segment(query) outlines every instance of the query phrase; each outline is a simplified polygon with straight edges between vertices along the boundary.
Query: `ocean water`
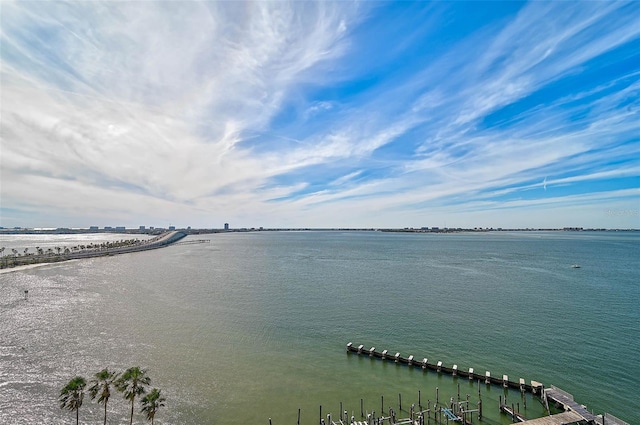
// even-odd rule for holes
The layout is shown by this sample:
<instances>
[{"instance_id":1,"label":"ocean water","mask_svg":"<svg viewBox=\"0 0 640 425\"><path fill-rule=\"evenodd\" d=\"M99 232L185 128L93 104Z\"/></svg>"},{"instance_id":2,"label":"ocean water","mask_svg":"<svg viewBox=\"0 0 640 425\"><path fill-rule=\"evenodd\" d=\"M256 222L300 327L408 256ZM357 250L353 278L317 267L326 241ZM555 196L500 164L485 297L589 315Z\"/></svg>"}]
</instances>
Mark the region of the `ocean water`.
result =
<instances>
[{"instance_id":1,"label":"ocean water","mask_svg":"<svg viewBox=\"0 0 640 425\"><path fill-rule=\"evenodd\" d=\"M88 377L105 367L121 370L131 366L143 366L168 400L155 419L157 424L269 424L296 424L299 408L301 424L318 424L321 411L337 417L341 408L359 419L361 403L366 412L399 408L400 393L405 417L411 404L434 404L437 386L441 403L469 395L471 409L481 396L485 424L509 424L511 420L498 412L498 399L505 396L530 418L544 414L539 400L497 387L345 353L347 342L397 352L482 373L534 380L565 389L596 414L608 412L632 424L640 423L640 415L635 405L635 381L640 375L640 233L532 232L460 234L411 234L368 232L258 232L198 235L186 239L210 239L203 244L183 244L140 253L67 262L0 274L0 424L71 424L74 415L58 408L57 395L67 381L78 374ZM2 235L0 245L20 249L64 242ZM116 393L109 402L109 423L126 423L128 406ZM102 407L86 399L80 411L81 423L101 423ZM135 422L144 423L144 416L136 413ZM74 236L74 241L94 236Z\"/></svg>"}]
</instances>

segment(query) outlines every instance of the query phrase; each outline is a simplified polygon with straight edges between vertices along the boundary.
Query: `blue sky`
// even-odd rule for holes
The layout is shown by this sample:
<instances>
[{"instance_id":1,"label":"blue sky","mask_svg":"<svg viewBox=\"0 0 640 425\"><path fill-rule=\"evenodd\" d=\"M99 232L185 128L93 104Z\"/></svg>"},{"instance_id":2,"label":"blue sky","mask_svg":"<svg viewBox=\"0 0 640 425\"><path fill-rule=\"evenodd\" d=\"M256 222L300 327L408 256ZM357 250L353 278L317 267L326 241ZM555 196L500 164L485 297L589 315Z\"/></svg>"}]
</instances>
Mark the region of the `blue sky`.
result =
<instances>
[{"instance_id":1,"label":"blue sky","mask_svg":"<svg viewBox=\"0 0 640 425\"><path fill-rule=\"evenodd\" d=\"M34 2L1 1L0 227L168 226L219 227L226 221L233 227L582 227L640 228L640 2L558 1L512 2L170 2Z\"/></svg>"}]
</instances>

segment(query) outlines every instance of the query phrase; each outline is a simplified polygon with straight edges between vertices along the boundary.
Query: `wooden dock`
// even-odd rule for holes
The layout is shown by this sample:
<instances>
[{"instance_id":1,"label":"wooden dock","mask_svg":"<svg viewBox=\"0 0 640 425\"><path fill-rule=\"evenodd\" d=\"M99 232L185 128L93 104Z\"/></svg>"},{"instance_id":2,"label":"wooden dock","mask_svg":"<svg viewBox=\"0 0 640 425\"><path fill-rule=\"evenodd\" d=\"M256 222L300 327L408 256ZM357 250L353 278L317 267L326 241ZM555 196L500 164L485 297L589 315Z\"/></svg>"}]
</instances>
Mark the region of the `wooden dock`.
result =
<instances>
[{"instance_id":1,"label":"wooden dock","mask_svg":"<svg viewBox=\"0 0 640 425\"><path fill-rule=\"evenodd\" d=\"M575 412L568 411L562 413L543 417L537 419L527 420L523 422L520 422L520 425L565 425L583 422L583 418Z\"/></svg>"},{"instance_id":2,"label":"wooden dock","mask_svg":"<svg viewBox=\"0 0 640 425\"><path fill-rule=\"evenodd\" d=\"M502 375L501 379L494 376L487 370L485 374L475 373L472 367L467 371L458 368L455 364L451 367L444 365L442 361L430 362L426 357L420 360L413 355L405 357L398 352L392 352L387 350L377 351L375 347L367 348L362 345L355 346L353 343L349 342L346 347L347 352L393 362L425 370L431 370L456 376L466 377L470 380L482 381L486 384L500 385L506 388L513 388L539 395L547 406L547 411L549 402L554 403L565 410L566 412L533 420L528 420L517 412L512 412L512 407L501 405L501 410L512 416L514 420L527 425L554 425L575 423L597 425L630 425L610 414L595 415L587 410L586 406L582 405L574 400L572 395L556 387L545 388L543 384L533 380L528 383L521 377L517 382L509 380L508 375Z\"/></svg>"},{"instance_id":3,"label":"wooden dock","mask_svg":"<svg viewBox=\"0 0 640 425\"><path fill-rule=\"evenodd\" d=\"M589 412L586 407L576 402L571 394L552 386L552 387L544 390L544 396L548 402L550 401L561 405L565 411L572 411L579 415L586 421L590 423L597 423L597 419L596 416Z\"/></svg>"},{"instance_id":4,"label":"wooden dock","mask_svg":"<svg viewBox=\"0 0 640 425\"><path fill-rule=\"evenodd\" d=\"M586 406L582 405L575 401L572 395L556 387L552 386L549 388L544 390L544 397L547 402L555 403L563 407L566 412L565 413L569 412L580 416L582 422L586 422L590 424L607 425L629 425L629 424L611 415L605 414L596 416L587 410Z\"/></svg>"},{"instance_id":5,"label":"wooden dock","mask_svg":"<svg viewBox=\"0 0 640 425\"><path fill-rule=\"evenodd\" d=\"M508 415L512 417L514 423L517 421L521 422L525 422L527 421L526 417L521 414L520 413L520 412L514 410L513 406L510 406L503 404L500 405L500 410Z\"/></svg>"},{"instance_id":6,"label":"wooden dock","mask_svg":"<svg viewBox=\"0 0 640 425\"><path fill-rule=\"evenodd\" d=\"M522 392L527 391L535 394L542 395L544 388L543 384L532 380L528 385L523 378L519 378L518 382L509 380L508 376L503 374L501 378L491 375L490 371L487 371L483 374L475 373L473 368L466 370L460 369L455 364L451 367L444 365L442 361L434 363L425 358L420 360L411 355L407 357L403 357L399 352L393 353L387 350L377 351L375 347L367 349L362 345L356 346L349 342L346 348L348 352L364 355L414 367L446 373L455 376L465 377L471 380L480 380L487 384L493 384L502 386L505 388L511 388L518 389Z\"/></svg>"}]
</instances>

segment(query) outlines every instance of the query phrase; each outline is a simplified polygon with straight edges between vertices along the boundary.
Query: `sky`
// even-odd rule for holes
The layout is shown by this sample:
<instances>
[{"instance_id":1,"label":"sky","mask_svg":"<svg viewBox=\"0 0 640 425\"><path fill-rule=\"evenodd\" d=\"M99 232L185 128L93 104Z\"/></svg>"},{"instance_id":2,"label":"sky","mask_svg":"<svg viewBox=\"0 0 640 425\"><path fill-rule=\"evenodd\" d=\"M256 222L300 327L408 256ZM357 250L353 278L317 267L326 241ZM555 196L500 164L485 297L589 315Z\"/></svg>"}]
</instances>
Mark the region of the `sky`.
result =
<instances>
[{"instance_id":1,"label":"sky","mask_svg":"<svg viewBox=\"0 0 640 425\"><path fill-rule=\"evenodd\" d=\"M640 228L640 1L425 2L199 1L0 1L0 227L172 226L197 228L246 227L284 228L309 227L402 228L406 227L601 228Z\"/></svg>"}]
</instances>

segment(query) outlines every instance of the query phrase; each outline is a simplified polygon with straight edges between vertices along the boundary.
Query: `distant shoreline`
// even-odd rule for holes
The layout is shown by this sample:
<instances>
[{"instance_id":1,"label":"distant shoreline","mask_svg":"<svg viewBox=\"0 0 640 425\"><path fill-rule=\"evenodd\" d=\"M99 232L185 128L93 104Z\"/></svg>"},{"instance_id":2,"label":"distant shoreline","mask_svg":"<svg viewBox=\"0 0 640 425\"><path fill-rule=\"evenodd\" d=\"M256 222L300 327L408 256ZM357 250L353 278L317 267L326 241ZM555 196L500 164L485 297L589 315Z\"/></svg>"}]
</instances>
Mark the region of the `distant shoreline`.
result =
<instances>
[{"instance_id":1,"label":"distant shoreline","mask_svg":"<svg viewBox=\"0 0 640 425\"><path fill-rule=\"evenodd\" d=\"M425 227L415 228L411 227L401 228L353 228L347 227L325 228L314 228L310 227L300 228L270 228L256 227L244 228L222 229L207 228L197 229L179 229L175 230L153 229L83 229L65 228L49 229L27 228L16 228L8 229L0 228L0 235L21 234L63 235L76 234L117 234L140 235L163 235L169 232L179 232L185 235L191 235L221 233L266 232L297 231L335 231L374 232L421 233L465 233L488 232L605 232L639 232L640 228L591 228L575 227L553 228L473 228Z\"/></svg>"},{"instance_id":2,"label":"distant shoreline","mask_svg":"<svg viewBox=\"0 0 640 425\"><path fill-rule=\"evenodd\" d=\"M48 264L72 260L109 256L150 250L165 247L174 243L187 236L186 232L172 231L161 234L154 238L142 241L134 240L110 243L103 246L98 246L90 248L84 248L74 253L68 249L61 253L59 249L58 254L50 250L47 252L42 251L36 254L15 255L7 254L3 255L0 259L0 271L9 271L22 270Z\"/></svg>"}]
</instances>

